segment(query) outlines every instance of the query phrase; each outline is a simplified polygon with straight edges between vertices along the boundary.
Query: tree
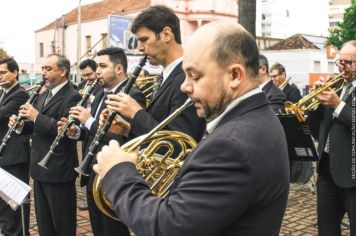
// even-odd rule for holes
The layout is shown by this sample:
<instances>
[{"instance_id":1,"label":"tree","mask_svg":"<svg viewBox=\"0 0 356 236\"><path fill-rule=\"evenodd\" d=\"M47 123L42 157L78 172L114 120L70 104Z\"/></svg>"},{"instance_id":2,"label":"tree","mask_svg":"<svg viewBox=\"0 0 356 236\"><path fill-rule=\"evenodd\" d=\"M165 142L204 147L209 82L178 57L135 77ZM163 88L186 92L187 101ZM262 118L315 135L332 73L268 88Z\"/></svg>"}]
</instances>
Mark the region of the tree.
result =
<instances>
[{"instance_id":1,"label":"tree","mask_svg":"<svg viewBox=\"0 0 356 236\"><path fill-rule=\"evenodd\" d=\"M334 30L328 38L326 44L329 45L333 45L339 48L347 41L356 39L356 4L354 0L351 6L351 7L347 8L345 11L344 17L342 23L340 23L339 28Z\"/></svg>"},{"instance_id":2,"label":"tree","mask_svg":"<svg viewBox=\"0 0 356 236\"><path fill-rule=\"evenodd\" d=\"M238 22L249 32L255 37L256 37L256 0L239 0L238 3L238 15L239 19Z\"/></svg>"},{"instance_id":3,"label":"tree","mask_svg":"<svg viewBox=\"0 0 356 236\"><path fill-rule=\"evenodd\" d=\"M8 57L8 55L6 51L1 48L0 49L0 58Z\"/></svg>"}]
</instances>

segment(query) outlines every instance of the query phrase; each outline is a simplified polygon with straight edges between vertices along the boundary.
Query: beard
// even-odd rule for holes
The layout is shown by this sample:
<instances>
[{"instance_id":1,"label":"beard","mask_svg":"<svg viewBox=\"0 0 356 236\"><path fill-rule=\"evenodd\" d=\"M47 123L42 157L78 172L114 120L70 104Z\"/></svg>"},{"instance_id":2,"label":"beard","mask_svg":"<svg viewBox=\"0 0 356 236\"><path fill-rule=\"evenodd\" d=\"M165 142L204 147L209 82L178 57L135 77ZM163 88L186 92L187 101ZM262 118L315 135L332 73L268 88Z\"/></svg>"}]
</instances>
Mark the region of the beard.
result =
<instances>
[{"instance_id":1,"label":"beard","mask_svg":"<svg viewBox=\"0 0 356 236\"><path fill-rule=\"evenodd\" d=\"M226 107L230 104L231 100L228 97L225 90L222 90L222 91L217 102L214 106L209 106L209 105L205 103L201 103L204 109L203 116L206 121L209 122L213 120L225 111Z\"/></svg>"}]
</instances>

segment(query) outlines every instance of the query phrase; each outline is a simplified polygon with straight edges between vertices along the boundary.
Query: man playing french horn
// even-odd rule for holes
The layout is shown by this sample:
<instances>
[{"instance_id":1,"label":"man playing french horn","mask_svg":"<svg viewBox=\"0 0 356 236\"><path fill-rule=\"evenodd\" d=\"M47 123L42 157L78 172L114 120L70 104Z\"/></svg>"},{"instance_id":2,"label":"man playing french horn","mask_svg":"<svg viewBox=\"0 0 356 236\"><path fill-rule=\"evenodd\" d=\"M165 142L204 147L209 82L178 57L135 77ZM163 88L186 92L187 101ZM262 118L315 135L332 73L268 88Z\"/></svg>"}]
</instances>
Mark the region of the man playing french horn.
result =
<instances>
[{"instance_id":1,"label":"man playing french horn","mask_svg":"<svg viewBox=\"0 0 356 236\"><path fill-rule=\"evenodd\" d=\"M278 235L287 201L289 185L289 174L287 146L283 129L278 119L268 104L266 97L258 87L258 49L254 38L236 22L216 21L204 25L194 32L186 46L183 58L183 67L186 77L180 89L187 94L193 102L198 116L209 122L207 126L208 135L198 145L184 163L173 183L170 193L165 199L154 196L136 168L137 153L125 153L118 145L117 141L110 141L109 146L105 146L97 156L98 164L94 165L94 171L98 173L102 180L102 187L115 212L136 235L144 236L177 235L193 236L200 235L247 235ZM254 145L258 142L264 145Z\"/></svg>"}]
</instances>

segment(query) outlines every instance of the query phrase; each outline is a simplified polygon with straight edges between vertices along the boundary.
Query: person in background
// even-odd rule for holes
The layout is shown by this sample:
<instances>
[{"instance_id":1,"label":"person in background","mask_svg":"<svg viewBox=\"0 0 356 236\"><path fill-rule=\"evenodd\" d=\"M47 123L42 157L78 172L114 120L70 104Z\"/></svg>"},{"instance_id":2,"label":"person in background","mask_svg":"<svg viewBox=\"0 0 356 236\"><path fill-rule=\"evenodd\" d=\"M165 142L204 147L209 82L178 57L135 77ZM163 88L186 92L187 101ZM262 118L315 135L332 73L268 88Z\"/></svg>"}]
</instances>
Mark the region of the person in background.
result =
<instances>
[{"instance_id":1,"label":"person in background","mask_svg":"<svg viewBox=\"0 0 356 236\"><path fill-rule=\"evenodd\" d=\"M259 86L265 93L271 107L275 113L281 113L284 109L284 105L286 101L286 97L284 93L274 85L273 81L270 79L269 74L269 65L268 60L264 55L260 54L259 57L259 80L260 84Z\"/></svg>"},{"instance_id":2,"label":"person in background","mask_svg":"<svg viewBox=\"0 0 356 236\"><path fill-rule=\"evenodd\" d=\"M294 103L298 102L302 97L300 92L296 85L294 84L290 85L286 80L286 72L285 68L282 64L278 63L276 63L271 66L270 71L270 76L276 86L279 87L284 83L287 83L283 86L282 90L283 92L286 96L286 100L291 102Z\"/></svg>"}]
</instances>

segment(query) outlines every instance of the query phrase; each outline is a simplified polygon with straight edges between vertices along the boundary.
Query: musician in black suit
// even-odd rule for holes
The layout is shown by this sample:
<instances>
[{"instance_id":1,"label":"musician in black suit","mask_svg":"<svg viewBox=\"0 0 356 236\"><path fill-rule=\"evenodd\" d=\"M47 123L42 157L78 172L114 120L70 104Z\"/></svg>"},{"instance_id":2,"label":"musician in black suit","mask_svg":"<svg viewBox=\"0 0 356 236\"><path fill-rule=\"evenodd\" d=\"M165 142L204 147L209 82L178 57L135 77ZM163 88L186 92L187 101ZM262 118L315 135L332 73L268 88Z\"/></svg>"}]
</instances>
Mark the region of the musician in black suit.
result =
<instances>
[{"instance_id":1,"label":"musician in black suit","mask_svg":"<svg viewBox=\"0 0 356 236\"><path fill-rule=\"evenodd\" d=\"M203 117L208 121L207 128L208 134L187 158L174 181L169 196L161 199L153 195L135 167L137 153L125 153L114 140L97 155L98 164L94 165L94 169L102 178L102 187L117 214L138 235L168 235L172 236L219 235L229 236L278 235L287 201L289 185L288 160L287 146L284 131L278 119L270 108L266 97L258 87L258 49L254 38L238 24L230 21L214 21L201 27L191 36L184 53L183 66L186 76L181 88L192 99L199 117ZM264 145L256 145L257 142Z\"/></svg>"},{"instance_id":2,"label":"musician in black suit","mask_svg":"<svg viewBox=\"0 0 356 236\"><path fill-rule=\"evenodd\" d=\"M185 76L182 67L182 58L183 49L181 44L180 27L179 19L172 10L164 6L157 5L147 8L138 15L133 22L131 30L135 35L138 41L138 49L148 56L150 64L163 66L164 70L157 80L157 84L146 110L141 107L136 101L129 96L122 93L117 96L108 96L113 103L108 103L110 109L114 109L124 116L132 120L130 131L130 135L135 137L147 133L160 123L160 122L184 103L188 97L180 91L180 87L184 80ZM197 117L193 107L190 107L179 116L170 124L166 127L167 129L180 131L189 135L197 141L201 139L205 126L204 120Z\"/></svg>"},{"instance_id":3,"label":"musician in black suit","mask_svg":"<svg viewBox=\"0 0 356 236\"><path fill-rule=\"evenodd\" d=\"M84 157L88 152L91 144L97 132L99 124L98 121L100 114L106 106L105 101L109 92L116 94L123 90L128 81L126 76L127 68L127 59L123 49L111 47L102 50L97 53L97 58L98 66L96 72L100 84L104 89L100 90L95 97L91 108L92 108L90 113L87 108L79 106L72 107L70 112L71 116L81 122L81 127L76 126L72 126L68 134L70 137L83 140L83 153ZM94 235L129 235L129 230L123 223L114 220L101 213L95 204L92 194L92 187L95 176L95 173L91 171L90 174L87 189L87 200L91 224ZM145 97L141 91L135 88L131 88L130 95L143 107L145 107ZM121 145L127 138L112 133L108 133L101 142L101 146L108 143L109 139L114 139L120 141ZM59 125L63 125L65 121L63 118Z\"/></svg>"},{"instance_id":4,"label":"musician in black suit","mask_svg":"<svg viewBox=\"0 0 356 236\"><path fill-rule=\"evenodd\" d=\"M34 181L34 193L36 217L40 235L60 235L67 236L76 234L76 195L75 180L77 175L74 169L78 164L76 142L68 138L64 138L59 144L55 150L47 169L37 164L45 157L48 152L52 143L57 135L57 121L62 117L68 116L70 107L74 106L81 98L78 92L71 85L68 80L70 72L70 62L63 55L53 54L45 58L42 68L42 75L45 80L46 91L41 94L33 105L29 104L22 105L20 111L19 115L23 117L27 118L21 128L17 131L23 134L32 133L32 143L30 163L30 174ZM15 115L10 118L10 125L14 124Z\"/></svg>"},{"instance_id":5,"label":"musician in black suit","mask_svg":"<svg viewBox=\"0 0 356 236\"><path fill-rule=\"evenodd\" d=\"M13 114L17 114L21 105L26 103L29 97L28 93L18 84L19 67L16 61L11 58L4 58L0 60L0 83L6 83L1 86L0 93L0 140L3 139L8 130L8 123L9 117ZM7 145L3 153L0 157L0 167L19 179L28 184L29 182L29 161L30 153L29 136L21 136L14 134ZM22 228L21 213L20 209L13 211L0 197L0 235L11 235L18 236L23 235ZM28 230L29 222L29 203L25 202L24 205L25 219L23 223L25 223L25 235L29 234Z\"/></svg>"},{"instance_id":6,"label":"musician in black suit","mask_svg":"<svg viewBox=\"0 0 356 236\"><path fill-rule=\"evenodd\" d=\"M286 71L284 66L280 63L276 63L271 66L270 71L270 76L276 86L279 87L286 79ZM295 84L290 85L287 81L287 83L282 90L283 92L286 96L287 101L294 103L298 102L302 97L300 91Z\"/></svg>"},{"instance_id":7,"label":"musician in black suit","mask_svg":"<svg viewBox=\"0 0 356 236\"><path fill-rule=\"evenodd\" d=\"M345 43L342 47L339 54L339 58L336 63L340 72L345 72L342 76L345 84L340 94L331 89L323 91L317 98L321 103L317 110L311 112L311 119L315 119L321 122L320 126L318 142L318 151L320 155L320 161L318 165L317 195L318 228L320 236L331 235L341 235L341 221L346 211L350 222L350 235L356 235L356 173L355 134L355 99L356 95L355 91L356 81L356 40L352 40ZM316 85L321 85L325 83L324 79L316 82Z\"/></svg>"},{"instance_id":8,"label":"musician in black suit","mask_svg":"<svg viewBox=\"0 0 356 236\"><path fill-rule=\"evenodd\" d=\"M269 65L268 60L264 55L260 54L259 57L259 75L260 87L265 93L271 107L275 113L279 113L284 109L284 105L286 101L286 97L284 93L274 85L273 81L270 79L269 74Z\"/></svg>"}]
</instances>

